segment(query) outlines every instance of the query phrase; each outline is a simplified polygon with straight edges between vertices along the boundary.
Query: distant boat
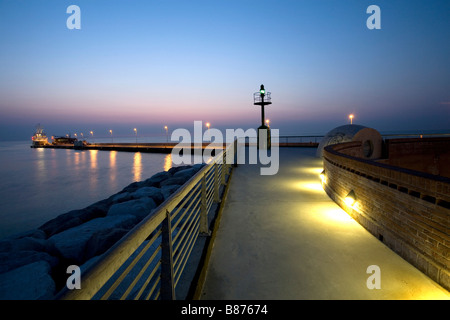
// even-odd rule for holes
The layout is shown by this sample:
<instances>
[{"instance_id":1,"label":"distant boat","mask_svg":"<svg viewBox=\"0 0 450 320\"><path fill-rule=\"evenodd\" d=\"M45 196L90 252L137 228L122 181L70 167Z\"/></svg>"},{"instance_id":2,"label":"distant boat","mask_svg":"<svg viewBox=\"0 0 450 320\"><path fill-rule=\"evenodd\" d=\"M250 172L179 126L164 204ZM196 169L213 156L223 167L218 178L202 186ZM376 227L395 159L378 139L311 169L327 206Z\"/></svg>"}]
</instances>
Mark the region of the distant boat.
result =
<instances>
[{"instance_id":1,"label":"distant boat","mask_svg":"<svg viewBox=\"0 0 450 320\"><path fill-rule=\"evenodd\" d=\"M77 138L73 138L69 136L58 136L53 138L53 144L56 145L64 145L68 144L72 145L78 140Z\"/></svg>"},{"instance_id":2,"label":"distant boat","mask_svg":"<svg viewBox=\"0 0 450 320\"><path fill-rule=\"evenodd\" d=\"M43 127L39 126L41 125L39 123L36 127L36 131L35 133L32 137L32 145L33 147L40 146L48 145L48 139L44 131Z\"/></svg>"}]
</instances>

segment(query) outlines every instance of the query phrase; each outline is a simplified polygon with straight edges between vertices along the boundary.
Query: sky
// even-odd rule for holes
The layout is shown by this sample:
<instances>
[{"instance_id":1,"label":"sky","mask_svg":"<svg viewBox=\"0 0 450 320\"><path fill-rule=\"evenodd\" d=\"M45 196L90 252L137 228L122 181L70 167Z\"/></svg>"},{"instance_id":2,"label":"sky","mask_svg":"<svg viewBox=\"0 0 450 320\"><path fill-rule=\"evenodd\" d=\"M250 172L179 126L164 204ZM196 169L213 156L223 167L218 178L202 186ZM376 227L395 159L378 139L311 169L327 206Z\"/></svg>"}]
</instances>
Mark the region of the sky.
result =
<instances>
[{"instance_id":1,"label":"sky","mask_svg":"<svg viewBox=\"0 0 450 320\"><path fill-rule=\"evenodd\" d=\"M415 132L419 130L450 130L450 1L346 0L144 0L85 0L41 0L37 1L0 0L0 140L29 140L39 122L49 135L94 131L97 137L109 136L109 129L119 136L134 136L134 127L142 135L164 135L164 127L192 129L194 121L210 122L212 127L220 129L256 128L260 125L261 109L253 104L253 93L258 91L261 84L271 93L272 103L264 109L272 128L280 129L280 135L322 135L338 126L349 123L348 115L354 113L353 123L375 128L381 132ZM368 29L366 22L373 14L365 12L371 4L380 7L380 29ZM71 4L80 7L80 29L69 29L66 22L72 15L66 11Z\"/></svg>"}]
</instances>

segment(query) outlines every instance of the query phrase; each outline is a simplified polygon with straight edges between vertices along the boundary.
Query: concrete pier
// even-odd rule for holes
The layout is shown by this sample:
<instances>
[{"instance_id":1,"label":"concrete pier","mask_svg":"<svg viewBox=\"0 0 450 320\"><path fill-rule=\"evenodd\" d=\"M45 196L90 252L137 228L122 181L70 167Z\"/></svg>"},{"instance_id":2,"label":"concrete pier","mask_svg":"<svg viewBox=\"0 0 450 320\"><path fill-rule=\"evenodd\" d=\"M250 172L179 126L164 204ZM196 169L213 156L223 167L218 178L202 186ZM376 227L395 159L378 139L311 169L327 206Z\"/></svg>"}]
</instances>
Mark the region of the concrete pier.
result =
<instances>
[{"instance_id":1,"label":"concrete pier","mask_svg":"<svg viewBox=\"0 0 450 320\"><path fill-rule=\"evenodd\" d=\"M316 148L280 148L280 171L274 176L260 176L259 165L239 165L234 171L228 194L209 260L204 284L199 299L223 300L234 299L276 300L325 299L450 299L450 293L400 257L361 226L328 197L322 188L319 176L322 169L322 160L315 157ZM379 279L380 289L370 289L367 283L372 274L370 266L380 267Z\"/></svg>"},{"instance_id":2,"label":"concrete pier","mask_svg":"<svg viewBox=\"0 0 450 320\"><path fill-rule=\"evenodd\" d=\"M223 149L224 145L211 146L209 143L204 143L200 145L194 144L190 144L182 145L175 143L137 143L139 144L131 143L98 143L94 144L88 144L80 146L77 146L73 144L52 144L37 146L30 146L34 148L67 149L84 150L95 150L114 151L133 152L156 153L171 153L174 147L177 147L189 149L192 152L197 149L201 149L204 150L208 148L211 149L217 148L218 149Z\"/></svg>"}]
</instances>

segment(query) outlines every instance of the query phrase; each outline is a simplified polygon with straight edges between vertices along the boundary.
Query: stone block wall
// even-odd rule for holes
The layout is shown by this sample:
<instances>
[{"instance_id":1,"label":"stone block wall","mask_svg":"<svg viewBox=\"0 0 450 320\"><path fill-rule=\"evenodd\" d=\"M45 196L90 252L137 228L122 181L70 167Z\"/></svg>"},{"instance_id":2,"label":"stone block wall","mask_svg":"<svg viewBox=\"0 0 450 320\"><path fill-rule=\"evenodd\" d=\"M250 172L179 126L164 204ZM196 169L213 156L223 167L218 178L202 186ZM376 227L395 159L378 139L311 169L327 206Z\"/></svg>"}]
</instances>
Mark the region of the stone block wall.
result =
<instances>
[{"instance_id":1,"label":"stone block wall","mask_svg":"<svg viewBox=\"0 0 450 320\"><path fill-rule=\"evenodd\" d=\"M324 167L326 179L324 185L327 194L357 221L381 241L406 260L449 291L450 289L450 179L443 177L401 168L370 160L358 158L362 143L350 142L326 147L323 154ZM344 200L346 196L352 189L356 195L357 201L352 208L346 204Z\"/></svg>"},{"instance_id":2,"label":"stone block wall","mask_svg":"<svg viewBox=\"0 0 450 320\"><path fill-rule=\"evenodd\" d=\"M398 166L445 177L450 178L450 138L435 138L399 139L391 139L386 141L386 148L389 156L386 163L396 166Z\"/></svg>"}]
</instances>

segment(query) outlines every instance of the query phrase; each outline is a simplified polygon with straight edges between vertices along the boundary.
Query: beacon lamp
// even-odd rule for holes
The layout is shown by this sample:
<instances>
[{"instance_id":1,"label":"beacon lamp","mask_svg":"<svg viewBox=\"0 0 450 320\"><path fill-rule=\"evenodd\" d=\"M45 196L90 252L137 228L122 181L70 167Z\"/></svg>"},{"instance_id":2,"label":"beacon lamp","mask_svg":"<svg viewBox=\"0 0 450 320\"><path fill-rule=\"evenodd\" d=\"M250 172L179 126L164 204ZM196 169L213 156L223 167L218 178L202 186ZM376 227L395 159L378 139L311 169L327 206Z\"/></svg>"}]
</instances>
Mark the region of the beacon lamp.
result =
<instances>
[{"instance_id":1,"label":"beacon lamp","mask_svg":"<svg viewBox=\"0 0 450 320\"><path fill-rule=\"evenodd\" d=\"M344 200L347 205L351 207L353 206L356 201L356 196L353 190L351 190L347 195Z\"/></svg>"},{"instance_id":2,"label":"beacon lamp","mask_svg":"<svg viewBox=\"0 0 450 320\"><path fill-rule=\"evenodd\" d=\"M264 85L261 85L260 88L260 93L263 97L265 94L265 92Z\"/></svg>"}]
</instances>

